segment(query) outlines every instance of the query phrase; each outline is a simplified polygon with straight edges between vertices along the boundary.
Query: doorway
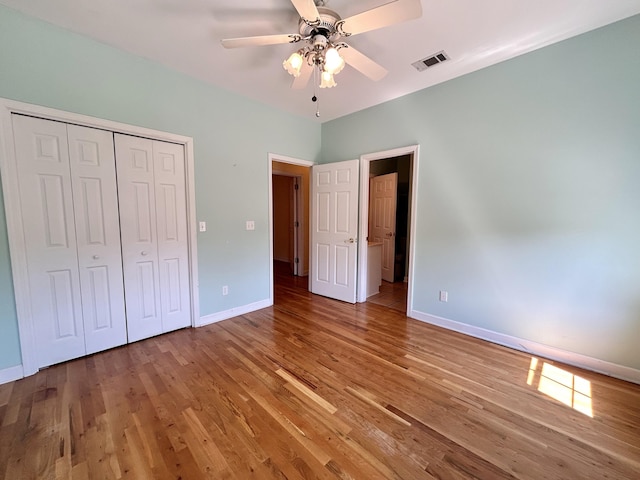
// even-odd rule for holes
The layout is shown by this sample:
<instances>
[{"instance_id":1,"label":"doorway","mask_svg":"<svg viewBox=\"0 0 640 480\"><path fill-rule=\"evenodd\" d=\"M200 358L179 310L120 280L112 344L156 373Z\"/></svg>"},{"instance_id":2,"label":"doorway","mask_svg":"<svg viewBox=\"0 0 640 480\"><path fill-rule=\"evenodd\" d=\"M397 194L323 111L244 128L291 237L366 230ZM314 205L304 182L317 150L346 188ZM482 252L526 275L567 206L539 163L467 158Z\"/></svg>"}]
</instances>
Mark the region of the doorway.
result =
<instances>
[{"instance_id":1,"label":"doorway","mask_svg":"<svg viewBox=\"0 0 640 480\"><path fill-rule=\"evenodd\" d=\"M270 154L269 161L270 190L269 195L270 203L269 207L270 213L271 293L271 301L274 301L274 283L293 282L297 285L304 285L308 289L309 261L309 185L312 162Z\"/></svg>"},{"instance_id":2,"label":"doorway","mask_svg":"<svg viewBox=\"0 0 640 480\"><path fill-rule=\"evenodd\" d=\"M370 161L368 241L384 242L382 256L382 279L388 283L402 282L406 281L407 264L409 215L409 198L411 182L411 155L402 156Z\"/></svg>"},{"instance_id":3,"label":"doorway","mask_svg":"<svg viewBox=\"0 0 640 480\"><path fill-rule=\"evenodd\" d=\"M413 268L413 237L415 221L415 211L412 207L415 203L416 194L418 157L418 145L365 155L361 157L361 180L360 213L361 223L360 238L368 240L360 243L358 277L359 281L358 302L369 301L409 313L412 309L411 291ZM382 271L378 274L369 268L381 268L383 263L380 251L380 262L376 261L376 255L369 252L376 248L372 233L372 208L370 201L374 196L370 189L375 177L382 178L388 176L390 180L395 177L397 188L394 194L394 207L395 219L382 231L387 241L387 249L386 280L382 280ZM371 288L371 278L380 283L377 288ZM381 234L376 230L375 235Z\"/></svg>"}]
</instances>

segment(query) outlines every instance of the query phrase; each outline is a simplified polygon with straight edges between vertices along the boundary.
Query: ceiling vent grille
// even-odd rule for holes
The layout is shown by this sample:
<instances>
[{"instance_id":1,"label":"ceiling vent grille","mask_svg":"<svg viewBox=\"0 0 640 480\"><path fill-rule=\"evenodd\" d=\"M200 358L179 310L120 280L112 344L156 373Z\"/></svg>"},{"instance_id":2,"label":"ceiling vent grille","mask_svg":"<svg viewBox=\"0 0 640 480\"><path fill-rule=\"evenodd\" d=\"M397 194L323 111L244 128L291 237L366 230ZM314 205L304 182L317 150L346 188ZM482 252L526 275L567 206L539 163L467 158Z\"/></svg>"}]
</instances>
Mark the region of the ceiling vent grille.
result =
<instances>
[{"instance_id":1,"label":"ceiling vent grille","mask_svg":"<svg viewBox=\"0 0 640 480\"><path fill-rule=\"evenodd\" d=\"M411 64L420 72L424 71L439 64L449 60L449 56L447 55L445 51L441 51L428 57Z\"/></svg>"}]
</instances>

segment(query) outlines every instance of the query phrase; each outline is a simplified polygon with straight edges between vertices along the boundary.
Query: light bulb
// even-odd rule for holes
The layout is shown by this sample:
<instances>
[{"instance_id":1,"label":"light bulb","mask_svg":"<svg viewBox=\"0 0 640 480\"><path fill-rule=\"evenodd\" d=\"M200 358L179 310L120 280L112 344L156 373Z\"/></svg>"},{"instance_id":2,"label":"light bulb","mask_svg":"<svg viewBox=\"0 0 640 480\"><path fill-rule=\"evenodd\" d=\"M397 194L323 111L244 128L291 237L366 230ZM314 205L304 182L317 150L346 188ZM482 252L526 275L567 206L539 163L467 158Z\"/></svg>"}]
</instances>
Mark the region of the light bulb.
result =
<instances>
[{"instance_id":1,"label":"light bulb","mask_svg":"<svg viewBox=\"0 0 640 480\"><path fill-rule=\"evenodd\" d=\"M337 84L334 79L332 74L326 71L323 71L321 75L321 81L320 88L331 88L336 86Z\"/></svg>"},{"instance_id":2,"label":"light bulb","mask_svg":"<svg viewBox=\"0 0 640 480\"><path fill-rule=\"evenodd\" d=\"M335 47L331 47L325 52L324 70L329 73L333 75L337 74L343 69L345 65L345 61L340 55L338 51Z\"/></svg>"},{"instance_id":3,"label":"light bulb","mask_svg":"<svg viewBox=\"0 0 640 480\"><path fill-rule=\"evenodd\" d=\"M300 52L293 52L288 59L283 62L283 67L288 73L297 78L300 74L301 69L303 62L303 58Z\"/></svg>"}]
</instances>

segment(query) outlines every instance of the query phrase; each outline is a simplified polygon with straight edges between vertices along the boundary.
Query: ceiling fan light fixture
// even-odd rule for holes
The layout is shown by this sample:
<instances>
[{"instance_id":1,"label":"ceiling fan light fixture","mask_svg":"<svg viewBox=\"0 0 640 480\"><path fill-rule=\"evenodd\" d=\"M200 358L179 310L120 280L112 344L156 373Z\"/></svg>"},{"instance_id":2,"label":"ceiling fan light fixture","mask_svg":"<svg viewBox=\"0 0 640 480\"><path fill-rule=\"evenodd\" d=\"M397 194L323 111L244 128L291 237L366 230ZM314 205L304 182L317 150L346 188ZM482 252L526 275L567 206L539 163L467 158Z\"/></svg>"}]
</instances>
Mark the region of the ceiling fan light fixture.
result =
<instances>
[{"instance_id":1,"label":"ceiling fan light fixture","mask_svg":"<svg viewBox=\"0 0 640 480\"><path fill-rule=\"evenodd\" d=\"M303 63L303 57L300 51L296 51L289 56L283 63L283 67L288 73L297 78L300 74Z\"/></svg>"},{"instance_id":2,"label":"ceiling fan light fixture","mask_svg":"<svg viewBox=\"0 0 640 480\"><path fill-rule=\"evenodd\" d=\"M321 79L320 88L331 88L336 86L337 84L334 79L334 76L330 72L324 71L321 74Z\"/></svg>"},{"instance_id":3,"label":"ceiling fan light fixture","mask_svg":"<svg viewBox=\"0 0 640 480\"><path fill-rule=\"evenodd\" d=\"M326 0L290 0L299 16L298 33L268 35L223 39L221 44L227 48L284 44L288 43L303 45L282 62L283 68L296 79L292 84L293 89L303 89L313 75L314 91L312 101L317 103L316 87L331 88L337 86L334 76L342 71L346 63L373 81L381 80L389 71L359 51L340 41L341 38L367 32L420 17L422 13L421 0L385 0L390 2L343 19L337 12L324 6ZM319 117L319 109L315 113Z\"/></svg>"},{"instance_id":4,"label":"ceiling fan light fixture","mask_svg":"<svg viewBox=\"0 0 640 480\"><path fill-rule=\"evenodd\" d=\"M325 54L324 65L324 71L332 75L337 74L341 72L345 65L345 61L340 55L337 48L332 46L326 50Z\"/></svg>"}]
</instances>

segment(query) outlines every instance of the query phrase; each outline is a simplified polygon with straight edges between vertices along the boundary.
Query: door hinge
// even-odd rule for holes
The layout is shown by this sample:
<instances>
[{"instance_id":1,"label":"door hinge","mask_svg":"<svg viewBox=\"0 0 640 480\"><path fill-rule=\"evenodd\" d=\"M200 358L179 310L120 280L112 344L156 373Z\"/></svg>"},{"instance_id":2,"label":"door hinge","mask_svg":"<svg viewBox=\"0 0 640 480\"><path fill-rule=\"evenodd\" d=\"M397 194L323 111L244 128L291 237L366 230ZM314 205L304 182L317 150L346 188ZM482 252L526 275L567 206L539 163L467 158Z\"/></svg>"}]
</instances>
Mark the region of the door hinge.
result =
<instances>
[{"instance_id":1,"label":"door hinge","mask_svg":"<svg viewBox=\"0 0 640 480\"><path fill-rule=\"evenodd\" d=\"M298 264L299 263L299 259L297 256L294 260L294 263Z\"/></svg>"},{"instance_id":2,"label":"door hinge","mask_svg":"<svg viewBox=\"0 0 640 480\"><path fill-rule=\"evenodd\" d=\"M294 189L297 190L299 189L299 184L295 183L297 184L294 184Z\"/></svg>"},{"instance_id":3,"label":"door hinge","mask_svg":"<svg viewBox=\"0 0 640 480\"><path fill-rule=\"evenodd\" d=\"M294 221L294 227L299 227L300 225L299 226L299 221Z\"/></svg>"}]
</instances>

